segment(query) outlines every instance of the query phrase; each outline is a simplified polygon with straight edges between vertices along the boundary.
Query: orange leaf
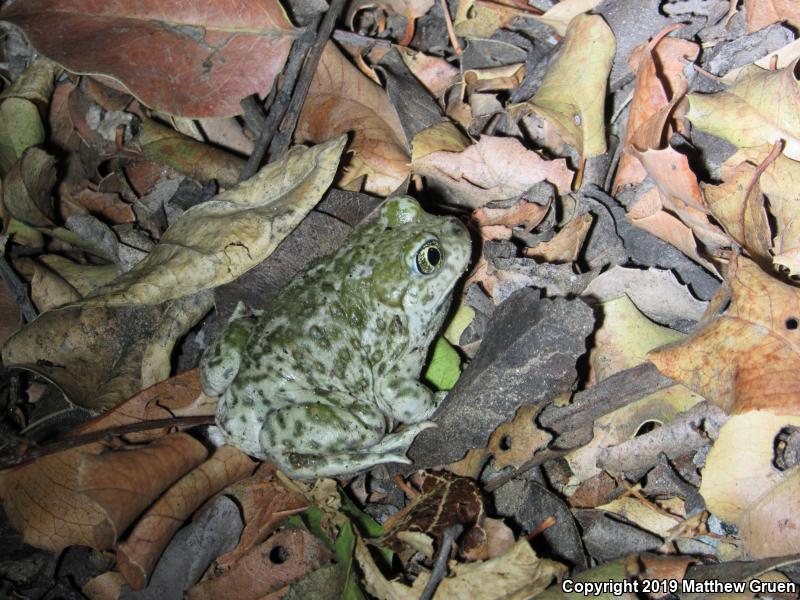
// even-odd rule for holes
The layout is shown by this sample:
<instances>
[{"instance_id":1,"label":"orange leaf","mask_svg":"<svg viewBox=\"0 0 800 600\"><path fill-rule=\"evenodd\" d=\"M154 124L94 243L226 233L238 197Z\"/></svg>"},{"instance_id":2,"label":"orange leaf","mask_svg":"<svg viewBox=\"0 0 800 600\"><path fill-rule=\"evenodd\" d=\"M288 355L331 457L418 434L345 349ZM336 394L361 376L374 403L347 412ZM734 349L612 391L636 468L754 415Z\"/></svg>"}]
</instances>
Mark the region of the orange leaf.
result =
<instances>
[{"instance_id":1,"label":"orange leaf","mask_svg":"<svg viewBox=\"0 0 800 600\"><path fill-rule=\"evenodd\" d=\"M766 274L753 261L741 257L732 259L729 272L731 303L727 311L680 343L663 347L650 353L649 358L662 373L680 382L730 413L739 413L754 410L769 410L776 414L800 414L800 381L796 376L800 366L800 290Z\"/></svg>"},{"instance_id":2,"label":"orange leaf","mask_svg":"<svg viewBox=\"0 0 800 600\"><path fill-rule=\"evenodd\" d=\"M127 539L119 545L117 553L118 567L130 587L136 590L144 588L161 554L175 533L189 517L204 501L230 484L248 475L253 469L255 463L246 455L232 446L223 446L216 450L212 457L198 466L173 485L140 519Z\"/></svg>"},{"instance_id":3,"label":"orange leaf","mask_svg":"<svg viewBox=\"0 0 800 600\"><path fill-rule=\"evenodd\" d=\"M175 480L203 461L207 452L202 444L187 434L178 433L165 437L139 449L123 451L104 451L104 444L97 443L42 457L31 463L0 473L0 488L3 492L3 506L12 525L22 533L25 543L58 553L67 546L78 544L107 550L139 514Z\"/></svg>"},{"instance_id":4,"label":"orange leaf","mask_svg":"<svg viewBox=\"0 0 800 600\"><path fill-rule=\"evenodd\" d=\"M385 91L359 72L330 41L326 46L306 97L295 134L297 142L321 143L348 132L353 132L352 141L348 148L353 154L338 185L345 186L356 183L365 176L364 190L384 197L399 187L408 175L408 152L406 140L398 117Z\"/></svg>"},{"instance_id":5,"label":"orange leaf","mask_svg":"<svg viewBox=\"0 0 800 600\"><path fill-rule=\"evenodd\" d=\"M800 28L800 5L798 5L797 0L745 0L744 6L747 22L748 32L754 32L777 22L785 21L795 28Z\"/></svg>"},{"instance_id":6,"label":"orange leaf","mask_svg":"<svg viewBox=\"0 0 800 600\"><path fill-rule=\"evenodd\" d=\"M90 0L29 0L9 6L0 17L21 27L35 48L73 72L99 74L122 83L138 98L150 107L172 114L195 118L233 116L241 113L240 100L252 94L266 95L283 66L296 32L278 0L243 2L236 0L195 0L190 3L149 0L119 0L107 3Z\"/></svg>"},{"instance_id":7,"label":"orange leaf","mask_svg":"<svg viewBox=\"0 0 800 600\"><path fill-rule=\"evenodd\" d=\"M237 562L233 568L220 576L200 583L189 589L186 595L188 600L210 600L220 598L228 600L248 600L262 597L267 594L285 587L306 573L322 566L332 558L330 552L321 541L306 531L298 529L284 529L272 536L265 542L254 548Z\"/></svg>"}]
</instances>

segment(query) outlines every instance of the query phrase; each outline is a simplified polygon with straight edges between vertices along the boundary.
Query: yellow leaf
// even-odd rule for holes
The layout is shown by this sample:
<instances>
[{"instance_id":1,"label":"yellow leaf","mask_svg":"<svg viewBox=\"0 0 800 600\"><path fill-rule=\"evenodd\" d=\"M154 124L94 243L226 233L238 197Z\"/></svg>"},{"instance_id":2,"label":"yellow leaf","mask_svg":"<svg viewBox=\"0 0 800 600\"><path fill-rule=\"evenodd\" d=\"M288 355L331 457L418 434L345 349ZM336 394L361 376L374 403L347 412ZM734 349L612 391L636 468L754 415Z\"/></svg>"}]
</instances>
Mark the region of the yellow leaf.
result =
<instances>
[{"instance_id":1,"label":"yellow leaf","mask_svg":"<svg viewBox=\"0 0 800 600\"><path fill-rule=\"evenodd\" d=\"M529 102L535 112L558 127L565 142L574 147L582 157L587 158L605 153L606 149L604 108L607 89L607 81L616 48L616 41L613 33L600 15L579 15L571 21L558 56L550 67L540 88Z\"/></svg>"}]
</instances>

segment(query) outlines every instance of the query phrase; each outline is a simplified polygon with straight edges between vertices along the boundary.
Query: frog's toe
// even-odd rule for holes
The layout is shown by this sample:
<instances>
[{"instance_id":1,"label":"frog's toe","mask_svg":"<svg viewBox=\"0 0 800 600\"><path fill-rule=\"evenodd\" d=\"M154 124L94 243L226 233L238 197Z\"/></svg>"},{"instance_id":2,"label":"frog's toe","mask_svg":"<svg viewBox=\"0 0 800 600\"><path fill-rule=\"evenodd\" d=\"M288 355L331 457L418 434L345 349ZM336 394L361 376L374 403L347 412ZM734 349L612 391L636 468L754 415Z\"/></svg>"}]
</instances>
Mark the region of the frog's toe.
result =
<instances>
[{"instance_id":1,"label":"frog's toe","mask_svg":"<svg viewBox=\"0 0 800 600\"><path fill-rule=\"evenodd\" d=\"M392 453L405 453L408 449L413 441L420 432L426 429L437 427L436 423L429 421L424 421L411 425L407 425L396 432L388 435L370 449L371 452Z\"/></svg>"}]
</instances>

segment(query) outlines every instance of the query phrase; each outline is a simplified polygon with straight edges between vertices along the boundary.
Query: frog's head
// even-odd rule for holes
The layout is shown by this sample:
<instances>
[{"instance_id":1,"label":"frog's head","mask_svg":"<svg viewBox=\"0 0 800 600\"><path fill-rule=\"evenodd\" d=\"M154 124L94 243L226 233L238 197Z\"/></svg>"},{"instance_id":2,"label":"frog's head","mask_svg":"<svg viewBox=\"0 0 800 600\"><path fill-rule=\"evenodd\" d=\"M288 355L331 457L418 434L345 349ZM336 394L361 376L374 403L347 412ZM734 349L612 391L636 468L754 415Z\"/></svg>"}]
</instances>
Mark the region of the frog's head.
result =
<instances>
[{"instance_id":1,"label":"frog's head","mask_svg":"<svg viewBox=\"0 0 800 600\"><path fill-rule=\"evenodd\" d=\"M407 335L412 344L425 344L434 336L449 305L453 288L470 263L471 241L466 227L455 217L436 216L425 212L413 198L403 196L392 198L385 202L376 221L359 229L357 245L362 247L366 244L370 245L369 258L363 261L364 253L359 251L363 262L358 265L351 265L350 276L361 274L361 283L379 310L385 308L387 314L402 312L406 316Z\"/></svg>"}]
</instances>

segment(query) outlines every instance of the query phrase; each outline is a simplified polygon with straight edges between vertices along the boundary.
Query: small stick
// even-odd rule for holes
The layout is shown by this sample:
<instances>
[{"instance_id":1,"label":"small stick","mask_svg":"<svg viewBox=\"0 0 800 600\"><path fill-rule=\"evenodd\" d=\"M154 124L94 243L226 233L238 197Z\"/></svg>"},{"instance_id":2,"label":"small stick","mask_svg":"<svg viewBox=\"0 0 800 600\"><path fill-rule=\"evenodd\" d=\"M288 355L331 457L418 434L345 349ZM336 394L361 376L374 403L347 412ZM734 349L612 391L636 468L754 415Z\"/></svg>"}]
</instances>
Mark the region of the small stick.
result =
<instances>
[{"instance_id":1,"label":"small stick","mask_svg":"<svg viewBox=\"0 0 800 600\"><path fill-rule=\"evenodd\" d=\"M439 0L443 10L446 27L450 41L457 56L462 54L462 50L457 39L452 21L449 12L446 0Z\"/></svg>"},{"instance_id":2,"label":"small stick","mask_svg":"<svg viewBox=\"0 0 800 600\"><path fill-rule=\"evenodd\" d=\"M288 150L298 119L324 49L330 38L336 23L344 7L345 0L331 0L328 10L323 18L313 45L307 55L290 102L280 126L269 147L268 160L272 160Z\"/></svg>"},{"instance_id":3,"label":"small stick","mask_svg":"<svg viewBox=\"0 0 800 600\"><path fill-rule=\"evenodd\" d=\"M243 181L253 176L259 168L264 158L291 100L291 96L306 55L314 43L317 27L322 17L317 15L312 22L294 44L291 51L282 75L280 84L276 89L270 111L263 121L253 149L239 176L239 181Z\"/></svg>"},{"instance_id":4,"label":"small stick","mask_svg":"<svg viewBox=\"0 0 800 600\"><path fill-rule=\"evenodd\" d=\"M447 561L449 557L452 544L463 530L463 525L459 523L446 529L443 534L442 538L442 542L437 555L435 561L428 583L419 598L419 600L431 600L433 597L439 584L447 576Z\"/></svg>"},{"instance_id":5,"label":"small stick","mask_svg":"<svg viewBox=\"0 0 800 600\"><path fill-rule=\"evenodd\" d=\"M81 434L51 442L44 445L29 448L23 455L10 458L0 462L0 471L21 465L43 456L49 455L92 443L131 433L170 427L191 427L201 425L209 425L214 423L214 415L204 416L176 417L147 421L136 422Z\"/></svg>"}]
</instances>

